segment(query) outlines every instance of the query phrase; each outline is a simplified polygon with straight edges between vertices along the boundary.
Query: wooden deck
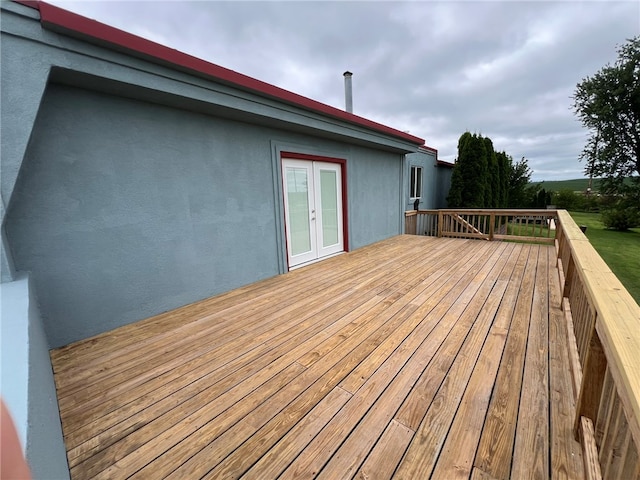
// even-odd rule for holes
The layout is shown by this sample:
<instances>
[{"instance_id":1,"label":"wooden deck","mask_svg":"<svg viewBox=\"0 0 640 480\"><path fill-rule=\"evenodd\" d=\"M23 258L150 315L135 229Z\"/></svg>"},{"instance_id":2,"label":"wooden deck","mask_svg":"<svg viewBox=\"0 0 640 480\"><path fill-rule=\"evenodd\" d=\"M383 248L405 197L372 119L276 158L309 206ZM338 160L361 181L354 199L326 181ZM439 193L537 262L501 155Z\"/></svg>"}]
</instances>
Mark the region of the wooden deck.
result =
<instances>
[{"instance_id":1,"label":"wooden deck","mask_svg":"<svg viewBox=\"0 0 640 480\"><path fill-rule=\"evenodd\" d=\"M72 478L284 478L433 479L583 478L581 446L572 437L574 405L554 249L549 246L402 235L51 352Z\"/></svg>"}]
</instances>

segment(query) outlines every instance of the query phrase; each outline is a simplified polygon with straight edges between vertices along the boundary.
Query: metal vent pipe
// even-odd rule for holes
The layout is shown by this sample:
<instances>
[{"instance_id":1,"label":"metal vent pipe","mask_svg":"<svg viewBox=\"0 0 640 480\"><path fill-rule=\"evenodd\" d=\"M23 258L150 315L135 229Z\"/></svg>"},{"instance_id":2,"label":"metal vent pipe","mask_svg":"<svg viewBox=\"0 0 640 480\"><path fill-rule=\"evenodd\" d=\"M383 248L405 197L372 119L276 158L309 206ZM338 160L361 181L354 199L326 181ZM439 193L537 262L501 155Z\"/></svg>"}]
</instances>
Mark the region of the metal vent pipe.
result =
<instances>
[{"instance_id":1,"label":"metal vent pipe","mask_svg":"<svg viewBox=\"0 0 640 480\"><path fill-rule=\"evenodd\" d=\"M345 70L344 74L345 88L345 110L350 113L353 113L353 106L352 83L352 72L346 71Z\"/></svg>"}]
</instances>

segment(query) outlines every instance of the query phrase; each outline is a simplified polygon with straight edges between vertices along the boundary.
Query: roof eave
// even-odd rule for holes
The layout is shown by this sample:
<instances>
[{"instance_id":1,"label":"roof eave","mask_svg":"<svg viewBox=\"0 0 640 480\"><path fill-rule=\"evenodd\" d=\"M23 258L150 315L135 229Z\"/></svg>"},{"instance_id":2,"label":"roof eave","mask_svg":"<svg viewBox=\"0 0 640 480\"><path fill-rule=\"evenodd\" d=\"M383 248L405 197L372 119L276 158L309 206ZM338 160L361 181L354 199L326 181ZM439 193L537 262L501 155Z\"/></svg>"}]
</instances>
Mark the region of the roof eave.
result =
<instances>
[{"instance_id":1,"label":"roof eave","mask_svg":"<svg viewBox=\"0 0 640 480\"><path fill-rule=\"evenodd\" d=\"M256 94L270 98L374 131L406 142L418 146L423 146L426 140L322 103L248 76L143 38L41 1L23 0L15 0L19 3L39 10L41 24L43 28L76 38L172 68L183 71Z\"/></svg>"}]
</instances>

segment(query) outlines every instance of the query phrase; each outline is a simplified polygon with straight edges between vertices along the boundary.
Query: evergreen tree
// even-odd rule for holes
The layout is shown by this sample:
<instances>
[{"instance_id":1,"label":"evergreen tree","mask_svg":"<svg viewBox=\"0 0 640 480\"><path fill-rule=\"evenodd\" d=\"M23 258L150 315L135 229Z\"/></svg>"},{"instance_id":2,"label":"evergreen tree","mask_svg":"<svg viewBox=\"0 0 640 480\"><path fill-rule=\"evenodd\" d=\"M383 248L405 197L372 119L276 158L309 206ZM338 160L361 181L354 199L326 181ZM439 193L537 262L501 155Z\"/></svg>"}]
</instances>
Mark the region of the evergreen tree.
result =
<instances>
[{"instance_id":1,"label":"evergreen tree","mask_svg":"<svg viewBox=\"0 0 640 480\"><path fill-rule=\"evenodd\" d=\"M466 174L466 164L461 163L459 155L457 160L456 160L452 174L451 184L447 198L447 203L450 208L458 208L462 207L462 194L465 184L464 178ZM460 153L465 148L465 145L471 137L470 132L465 132L460 136L458 143L458 152Z\"/></svg>"},{"instance_id":2,"label":"evergreen tree","mask_svg":"<svg viewBox=\"0 0 640 480\"><path fill-rule=\"evenodd\" d=\"M500 180L500 174L498 164L498 160L491 140L488 136L484 138L487 157L487 163L488 171L485 190L485 208L500 208L501 187Z\"/></svg>"},{"instance_id":3,"label":"evergreen tree","mask_svg":"<svg viewBox=\"0 0 640 480\"><path fill-rule=\"evenodd\" d=\"M447 200L449 208L530 208L537 204L542 207L549 203L547 192L543 192L538 198L538 190L527 189L532 172L529 167L527 161L524 157L518 162L514 162L512 158L504 152L495 152L491 139L477 134L472 134L467 131L460 136L458 143L458 155L452 175L452 180Z\"/></svg>"},{"instance_id":4,"label":"evergreen tree","mask_svg":"<svg viewBox=\"0 0 640 480\"><path fill-rule=\"evenodd\" d=\"M465 208L483 208L485 205L485 194L487 181L488 169L487 155L484 140L481 136L474 134L471 139L467 144L468 146L465 152L467 159L469 173L466 177L465 188L463 191L463 203Z\"/></svg>"},{"instance_id":5,"label":"evergreen tree","mask_svg":"<svg viewBox=\"0 0 640 480\"><path fill-rule=\"evenodd\" d=\"M508 208L508 195L509 187L510 167L512 163L512 159L504 151L496 153L498 169L499 196L498 197L498 208Z\"/></svg>"},{"instance_id":6,"label":"evergreen tree","mask_svg":"<svg viewBox=\"0 0 640 480\"><path fill-rule=\"evenodd\" d=\"M466 131L460 138L458 144L458 156L452 176L452 183L447 200L450 208L483 208L485 204L485 194L488 168L486 150L484 140L481 136Z\"/></svg>"},{"instance_id":7,"label":"evergreen tree","mask_svg":"<svg viewBox=\"0 0 640 480\"><path fill-rule=\"evenodd\" d=\"M536 203L535 207L538 208L546 208L547 202L548 197L545 188L541 188L537 193Z\"/></svg>"}]
</instances>

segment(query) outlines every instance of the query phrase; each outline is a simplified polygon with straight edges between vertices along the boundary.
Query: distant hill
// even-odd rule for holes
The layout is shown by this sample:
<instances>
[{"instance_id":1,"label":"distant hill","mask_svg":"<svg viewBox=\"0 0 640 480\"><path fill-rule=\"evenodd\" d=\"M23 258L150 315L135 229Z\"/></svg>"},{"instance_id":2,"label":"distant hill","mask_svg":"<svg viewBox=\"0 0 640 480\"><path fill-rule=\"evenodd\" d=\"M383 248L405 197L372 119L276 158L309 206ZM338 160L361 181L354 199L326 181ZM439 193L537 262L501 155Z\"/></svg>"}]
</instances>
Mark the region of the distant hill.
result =
<instances>
[{"instance_id":1,"label":"distant hill","mask_svg":"<svg viewBox=\"0 0 640 480\"><path fill-rule=\"evenodd\" d=\"M553 181L531 182L534 185L539 185L547 191L557 192L563 190L568 190L577 192L580 191L586 191L589 183L589 178L582 178L580 179L573 179L569 180ZM599 191L600 179L593 179L592 184L592 191Z\"/></svg>"}]
</instances>

